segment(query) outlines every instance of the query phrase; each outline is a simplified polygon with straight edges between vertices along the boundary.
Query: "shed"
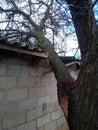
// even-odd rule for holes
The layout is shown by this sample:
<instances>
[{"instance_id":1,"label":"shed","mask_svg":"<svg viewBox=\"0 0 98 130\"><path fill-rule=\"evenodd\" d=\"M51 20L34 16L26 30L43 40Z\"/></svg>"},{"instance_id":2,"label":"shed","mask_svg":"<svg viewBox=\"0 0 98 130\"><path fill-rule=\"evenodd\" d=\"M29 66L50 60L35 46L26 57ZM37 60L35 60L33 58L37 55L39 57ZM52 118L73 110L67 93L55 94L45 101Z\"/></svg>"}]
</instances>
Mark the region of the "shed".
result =
<instances>
[{"instance_id":1,"label":"shed","mask_svg":"<svg viewBox=\"0 0 98 130\"><path fill-rule=\"evenodd\" d=\"M64 115L58 103L57 91L56 84L56 80L54 76L53 72L48 72L47 74L43 75L43 73L48 71L50 68L50 64L49 66L48 60L43 52L32 50L24 49L15 45L7 45L4 40L1 40L0 43L0 130L67 130L66 119L65 121ZM76 79L77 75L77 69L76 64L80 65L77 61L73 61L65 64L69 69L75 79Z\"/></svg>"}]
</instances>

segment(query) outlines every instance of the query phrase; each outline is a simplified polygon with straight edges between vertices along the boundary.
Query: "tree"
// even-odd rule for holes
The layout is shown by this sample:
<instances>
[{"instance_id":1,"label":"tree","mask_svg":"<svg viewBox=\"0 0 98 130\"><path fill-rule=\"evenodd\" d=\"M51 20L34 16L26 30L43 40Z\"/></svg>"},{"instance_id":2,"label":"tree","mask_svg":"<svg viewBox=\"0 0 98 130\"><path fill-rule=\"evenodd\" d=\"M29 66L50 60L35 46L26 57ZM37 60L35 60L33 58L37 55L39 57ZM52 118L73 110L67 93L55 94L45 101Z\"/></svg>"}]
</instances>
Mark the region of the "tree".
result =
<instances>
[{"instance_id":1,"label":"tree","mask_svg":"<svg viewBox=\"0 0 98 130\"><path fill-rule=\"evenodd\" d=\"M7 8L8 9L0 7L0 11L6 15L7 20L7 24L5 29L2 34L6 36L6 39L9 35L10 36L14 37L12 38L14 41L15 36L19 34L22 34L18 37L23 36L19 39L24 38L27 42L32 37L36 39L37 41L38 46L40 46L46 54L53 69L55 76L57 80L57 84L59 99L60 104L63 109L66 119L68 114L66 106L67 102L67 98L69 101L69 114L68 118L70 130L97 130L98 128L98 121L97 123L98 117L98 106L97 102L98 92L98 87L97 89L98 83L97 79L98 75L98 26L95 21L91 0L81 0L83 1L75 0L62 0L63 5L66 1L69 7L76 32L81 52L82 59L81 64L81 68L78 79L77 80L74 84L74 81L70 75L67 69L62 62L58 56L55 52L53 46L49 40L45 37L45 22L46 24L49 17L51 19L50 15L52 4L53 6L53 0L49 1L48 5L44 2L40 0L38 0L38 3L34 2L30 0L27 1L29 9L29 14L25 12L23 7L18 7L16 2L14 0L10 0L6 2L11 5ZM39 23L36 23L33 19L31 13L31 5L35 4L39 5L40 2L40 6L45 5L46 9L45 14L44 12L43 18L39 19L37 19ZM15 17L17 13L20 18L25 20L25 23L20 22L22 23L17 23ZM23 26L23 31L18 29ZM14 24L16 28L13 28L13 24L11 23L15 23ZM25 4L23 6L27 7ZM10 35L10 33L12 34L14 35ZM93 3L96 4L96 2Z\"/></svg>"},{"instance_id":2,"label":"tree","mask_svg":"<svg viewBox=\"0 0 98 130\"><path fill-rule=\"evenodd\" d=\"M98 128L98 26L96 23L95 16L94 18L93 8L91 0L80 0L82 1L76 0L66 0L69 6L70 11L72 16L72 18L75 28L79 44L80 50L81 50L82 60L81 62L82 64L79 76L72 91L71 92L69 100L69 122L70 130L97 130ZM93 5L98 2L97 0L95 0Z\"/></svg>"}]
</instances>

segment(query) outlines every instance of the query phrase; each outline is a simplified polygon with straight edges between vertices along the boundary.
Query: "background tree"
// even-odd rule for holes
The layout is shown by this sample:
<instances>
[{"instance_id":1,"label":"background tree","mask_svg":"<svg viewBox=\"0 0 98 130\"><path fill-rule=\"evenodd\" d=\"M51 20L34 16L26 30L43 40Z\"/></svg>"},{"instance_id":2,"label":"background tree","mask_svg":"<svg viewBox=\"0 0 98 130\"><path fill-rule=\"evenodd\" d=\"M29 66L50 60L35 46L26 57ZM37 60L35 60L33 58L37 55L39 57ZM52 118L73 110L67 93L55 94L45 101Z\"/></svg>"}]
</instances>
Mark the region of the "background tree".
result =
<instances>
[{"instance_id":1,"label":"background tree","mask_svg":"<svg viewBox=\"0 0 98 130\"><path fill-rule=\"evenodd\" d=\"M98 25L96 24L95 15L94 17L93 7L98 1L96 0L94 2L94 4L93 5L91 0L80 0L82 1L76 0L66 0L68 4L72 17L78 40L82 58L81 64L82 64L79 76L72 91L70 95L69 104L69 122L70 130L97 130L98 128Z\"/></svg>"}]
</instances>

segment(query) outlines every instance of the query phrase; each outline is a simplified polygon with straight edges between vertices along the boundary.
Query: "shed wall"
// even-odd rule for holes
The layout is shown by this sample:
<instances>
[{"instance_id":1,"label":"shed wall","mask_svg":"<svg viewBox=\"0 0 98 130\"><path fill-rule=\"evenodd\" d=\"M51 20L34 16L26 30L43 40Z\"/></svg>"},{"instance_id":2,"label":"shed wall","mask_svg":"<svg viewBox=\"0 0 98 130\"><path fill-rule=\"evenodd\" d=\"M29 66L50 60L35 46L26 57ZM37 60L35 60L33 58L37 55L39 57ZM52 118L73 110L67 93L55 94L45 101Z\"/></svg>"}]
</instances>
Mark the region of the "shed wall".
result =
<instances>
[{"instance_id":1,"label":"shed wall","mask_svg":"<svg viewBox=\"0 0 98 130\"><path fill-rule=\"evenodd\" d=\"M33 62L29 62L29 60L23 58L19 58L19 56L14 57L10 55L11 56L2 56L1 54L0 59L0 130L67 130L66 122L62 111L58 103L56 85L56 80L52 72L42 76L42 72L46 71L48 69L48 65L45 66L46 62L44 59L39 61L35 66L34 62L36 61L30 60Z\"/></svg>"}]
</instances>

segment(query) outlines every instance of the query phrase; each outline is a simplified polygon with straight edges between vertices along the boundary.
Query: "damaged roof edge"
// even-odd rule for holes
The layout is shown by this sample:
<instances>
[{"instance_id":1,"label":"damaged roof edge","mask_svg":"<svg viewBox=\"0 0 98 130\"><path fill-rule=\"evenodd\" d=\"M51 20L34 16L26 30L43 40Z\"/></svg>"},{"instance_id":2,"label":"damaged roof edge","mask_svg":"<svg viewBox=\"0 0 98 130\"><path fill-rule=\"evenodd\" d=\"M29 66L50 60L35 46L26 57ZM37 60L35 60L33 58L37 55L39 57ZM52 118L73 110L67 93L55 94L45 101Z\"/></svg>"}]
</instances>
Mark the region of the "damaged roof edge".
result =
<instances>
[{"instance_id":1,"label":"damaged roof edge","mask_svg":"<svg viewBox=\"0 0 98 130\"><path fill-rule=\"evenodd\" d=\"M0 40L0 49L3 50L14 52L16 52L20 54L25 54L29 55L34 56L45 58L47 58L47 57L44 52L40 51L42 52L39 51L36 51L28 49L25 49L19 46L8 44L7 45L6 41L2 40L4 41ZM80 61L76 59L75 58L74 56L70 56L66 57L67 56L63 57L65 56L59 56L63 62L65 65L66 63L66 67L68 67L72 65L77 63L80 67Z\"/></svg>"},{"instance_id":2,"label":"damaged roof edge","mask_svg":"<svg viewBox=\"0 0 98 130\"><path fill-rule=\"evenodd\" d=\"M46 53L40 52L36 52L29 50L25 50L27 49L20 48L13 46L1 43L0 44L0 49L4 50L8 50L14 52L18 52L19 53L31 55L35 56L39 56L45 58L46 58L48 57L44 54Z\"/></svg>"}]
</instances>

